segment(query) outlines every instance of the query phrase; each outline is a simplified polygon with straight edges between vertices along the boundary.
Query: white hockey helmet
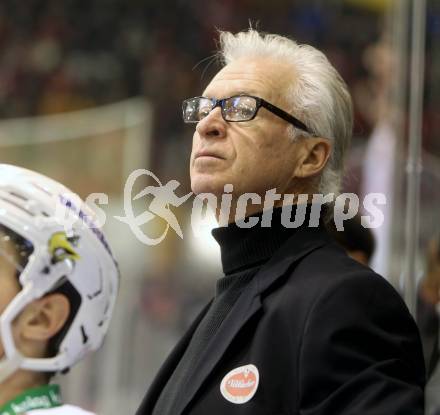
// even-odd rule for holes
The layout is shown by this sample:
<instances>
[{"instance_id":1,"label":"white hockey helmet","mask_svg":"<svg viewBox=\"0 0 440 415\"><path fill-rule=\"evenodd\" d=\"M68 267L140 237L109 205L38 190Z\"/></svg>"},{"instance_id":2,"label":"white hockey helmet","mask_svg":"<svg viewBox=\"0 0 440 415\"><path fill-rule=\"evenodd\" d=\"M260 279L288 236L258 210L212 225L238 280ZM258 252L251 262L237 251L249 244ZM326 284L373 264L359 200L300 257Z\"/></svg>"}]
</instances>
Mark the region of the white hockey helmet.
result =
<instances>
[{"instance_id":1,"label":"white hockey helmet","mask_svg":"<svg viewBox=\"0 0 440 415\"><path fill-rule=\"evenodd\" d=\"M106 239L97 225L93 211L84 204L79 197L58 182L35 172L15 166L0 164L0 233L8 240L22 240L29 256L20 262L13 258L2 248L0 252L8 260L14 262L22 289L8 305L0 317L0 337L4 350L4 356L0 361L0 382L19 368L45 372L59 372L71 367L89 352L98 349L102 343L107 330L115 303L119 284L119 270ZM77 305L63 331L60 341L51 357L43 358L33 358L23 355L16 347L12 332L12 322L29 303L68 283L75 294Z\"/></svg>"}]
</instances>

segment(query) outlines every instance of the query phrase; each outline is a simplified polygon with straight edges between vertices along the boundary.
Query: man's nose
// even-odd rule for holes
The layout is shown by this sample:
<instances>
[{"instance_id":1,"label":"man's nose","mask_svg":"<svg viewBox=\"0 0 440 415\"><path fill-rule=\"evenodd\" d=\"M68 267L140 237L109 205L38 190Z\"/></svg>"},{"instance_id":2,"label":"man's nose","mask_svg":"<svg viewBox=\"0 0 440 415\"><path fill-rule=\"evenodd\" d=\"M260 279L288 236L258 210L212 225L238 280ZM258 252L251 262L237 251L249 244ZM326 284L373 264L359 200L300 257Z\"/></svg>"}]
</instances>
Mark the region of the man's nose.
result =
<instances>
[{"instance_id":1,"label":"man's nose","mask_svg":"<svg viewBox=\"0 0 440 415\"><path fill-rule=\"evenodd\" d=\"M226 133L226 121L223 120L221 113L221 109L218 107L212 110L207 116L197 123L196 128L197 131L201 137L212 138L221 138L225 137Z\"/></svg>"}]
</instances>

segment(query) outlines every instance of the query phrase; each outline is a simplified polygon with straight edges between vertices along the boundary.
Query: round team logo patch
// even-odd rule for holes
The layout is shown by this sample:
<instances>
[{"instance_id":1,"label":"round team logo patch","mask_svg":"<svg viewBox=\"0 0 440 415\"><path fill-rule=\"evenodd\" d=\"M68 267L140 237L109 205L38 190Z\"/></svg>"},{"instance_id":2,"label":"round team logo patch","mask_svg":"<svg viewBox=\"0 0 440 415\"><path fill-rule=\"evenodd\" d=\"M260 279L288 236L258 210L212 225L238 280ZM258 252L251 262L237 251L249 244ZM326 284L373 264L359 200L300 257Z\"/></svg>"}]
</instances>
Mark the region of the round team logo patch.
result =
<instances>
[{"instance_id":1,"label":"round team logo patch","mask_svg":"<svg viewBox=\"0 0 440 415\"><path fill-rule=\"evenodd\" d=\"M224 398L235 404L242 404L247 402L252 399L256 392L259 384L259 373L257 367L251 364L242 366L232 370L224 376L220 386L220 391Z\"/></svg>"}]
</instances>

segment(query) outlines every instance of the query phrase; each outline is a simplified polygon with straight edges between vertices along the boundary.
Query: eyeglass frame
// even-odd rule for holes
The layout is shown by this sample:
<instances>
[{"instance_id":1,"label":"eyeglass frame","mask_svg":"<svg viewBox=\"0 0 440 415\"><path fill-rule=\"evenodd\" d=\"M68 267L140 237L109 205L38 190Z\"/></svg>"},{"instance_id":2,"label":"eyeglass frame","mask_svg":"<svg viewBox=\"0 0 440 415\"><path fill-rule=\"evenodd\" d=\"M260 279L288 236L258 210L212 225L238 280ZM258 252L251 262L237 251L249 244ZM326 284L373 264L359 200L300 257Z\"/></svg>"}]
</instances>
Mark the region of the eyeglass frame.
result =
<instances>
[{"instance_id":1,"label":"eyeglass frame","mask_svg":"<svg viewBox=\"0 0 440 415\"><path fill-rule=\"evenodd\" d=\"M256 116L260 108L263 107L267 109L267 110L298 128L312 135L315 135L304 123L292 115L287 112L263 99L263 98L246 94L240 94L229 97L220 99L204 97L205 96L198 96L190 98L184 100L182 104L182 110L184 114L184 106L186 102L192 100L200 98L206 99L215 102L209 113L211 113L215 108L220 107L221 111L222 118L227 122L245 122L253 120ZM224 109L223 105L225 101L236 97L247 97L252 98L256 100L256 108L254 113L252 117L248 119L244 120L226 120L223 113ZM194 121L186 121L184 117L184 123L197 123L202 120Z\"/></svg>"}]
</instances>

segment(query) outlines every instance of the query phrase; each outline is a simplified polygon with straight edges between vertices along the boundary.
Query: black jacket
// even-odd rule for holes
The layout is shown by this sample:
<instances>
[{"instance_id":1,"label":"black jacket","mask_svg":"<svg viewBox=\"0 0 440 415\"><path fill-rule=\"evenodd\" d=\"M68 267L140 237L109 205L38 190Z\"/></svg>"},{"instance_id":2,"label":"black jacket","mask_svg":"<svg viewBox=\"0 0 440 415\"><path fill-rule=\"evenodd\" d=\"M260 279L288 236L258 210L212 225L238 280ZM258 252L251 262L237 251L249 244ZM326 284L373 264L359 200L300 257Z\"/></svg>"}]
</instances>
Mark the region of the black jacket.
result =
<instances>
[{"instance_id":1,"label":"black jacket","mask_svg":"<svg viewBox=\"0 0 440 415\"><path fill-rule=\"evenodd\" d=\"M321 228L303 228L293 235L260 270L240 297L194 368L193 378L182 395L175 415L187 414L196 415L295 415L401 415L423 414L423 392L425 376L422 348L417 328L399 295L383 278L348 257ZM177 345L162 367L136 415L150 414L161 391L183 353L195 329L206 311L206 307ZM243 404L231 402L220 390L221 382L229 372L242 366L257 368L259 380L256 390L255 373L235 376L228 390L234 398L237 392L252 398Z\"/></svg>"}]
</instances>

